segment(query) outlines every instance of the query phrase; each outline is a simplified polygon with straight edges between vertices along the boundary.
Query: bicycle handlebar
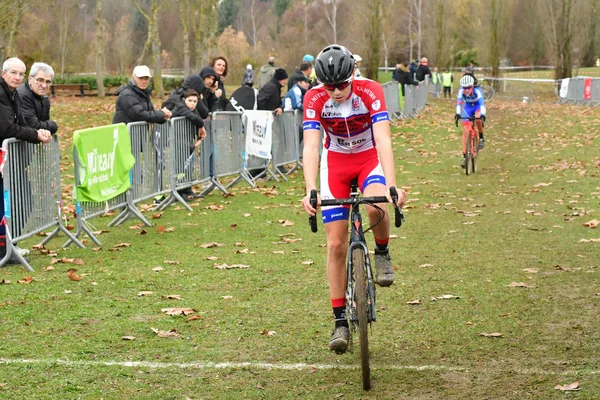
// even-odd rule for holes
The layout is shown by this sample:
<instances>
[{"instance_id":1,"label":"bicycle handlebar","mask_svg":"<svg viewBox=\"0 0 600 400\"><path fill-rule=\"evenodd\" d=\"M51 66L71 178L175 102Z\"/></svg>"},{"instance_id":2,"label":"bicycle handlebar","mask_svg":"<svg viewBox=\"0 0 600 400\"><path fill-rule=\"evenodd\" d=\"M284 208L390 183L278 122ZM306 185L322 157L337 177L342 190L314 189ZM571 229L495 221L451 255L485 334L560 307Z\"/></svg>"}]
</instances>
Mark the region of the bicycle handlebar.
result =
<instances>
[{"instance_id":1,"label":"bicycle handlebar","mask_svg":"<svg viewBox=\"0 0 600 400\"><path fill-rule=\"evenodd\" d=\"M481 116L483 117L472 117L466 118L458 117L460 118L455 118L455 126L458 127L458 121L461 119L468 119L473 122L476 120L481 120L482 122L483 127L485 123L485 116ZM458 115L457 113L456 115Z\"/></svg>"},{"instance_id":2,"label":"bicycle handlebar","mask_svg":"<svg viewBox=\"0 0 600 400\"><path fill-rule=\"evenodd\" d=\"M388 203L389 201L386 196L373 196L371 197L355 197L343 199L327 199L321 200L321 207L330 206L365 204ZM397 206L398 194L396 187L390 187L390 196L395 209L395 226L400 227L405 220L402 210ZM316 215L308 217L312 232L316 233L318 231ZM310 203L313 208L317 209L317 192L314 188L310 194Z\"/></svg>"}]
</instances>

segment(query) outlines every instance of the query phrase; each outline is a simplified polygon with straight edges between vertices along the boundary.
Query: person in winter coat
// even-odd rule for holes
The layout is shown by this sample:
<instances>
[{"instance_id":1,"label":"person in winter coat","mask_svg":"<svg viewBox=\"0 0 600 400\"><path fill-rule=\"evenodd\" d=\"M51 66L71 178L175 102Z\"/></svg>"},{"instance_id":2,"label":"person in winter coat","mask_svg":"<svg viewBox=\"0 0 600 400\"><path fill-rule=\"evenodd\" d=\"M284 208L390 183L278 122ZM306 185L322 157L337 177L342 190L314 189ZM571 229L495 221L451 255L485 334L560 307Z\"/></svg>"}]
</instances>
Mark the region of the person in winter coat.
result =
<instances>
[{"instance_id":1,"label":"person in winter coat","mask_svg":"<svg viewBox=\"0 0 600 400\"><path fill-rule=\"evenodd\" d=\"M305 94L310 87L309 77L302 76L304 77L299 77L294 85L287 93L283 99L290 99L289 102L292 110L303 110L303 99Z\"/></svg>"},{"instance_id":2,"label":"person in winter coat","mask_svg":"<svg viewBox=\"0 0 600 400\"><path fill-rule=\"evenodd\" d=\"M196 138L190 148L191 152L202 143L202 139L206 138L206 132L204 124L204 119L198 109L199 109L198 105L203 103L200 100L200 95L193 89L186 89L183 93L181 99L177 104L173 110L173 117L178 117L182 116L190 120L197 130ZM177 191L185 200L190 200L203 197L203 196L195 193L190 187Z\"/></svg>"},{"instance_id":3,"label":"person in winter coat","mask_svg":"<svg viewBox=\"0 0 600 400\"><path fill-rule=\"evenodd\" d=\"M248 64L244 73L244 75L242 81L242 86L245 86L252 87L254 83L254 73L251 64Z\"/></svg>"},{"instance_id":4,"label":"person in winter coat","mask_svg":"<svg viewBox=\"0 0 600 400\"><path fill-rule=\"evenodd\" d=\"M427 75L431 76L431 72L428 66L428 59L425 57L423 57L417 69L416 74L416 80L420 82L424 81L425 80Z\"/></svg>"},{"instance_id":5,"label":"person in winter coat","mask_svg":"<svg viewBox=\"0 0 600 400\"><path fill-rule=\"evenodd\" d=\"M21 100L17 90L21 85L25 76L26 67L23 61L17 58L9 58L3 63L0 81L0 142L6 139L14 138L32 143L49 143L52 139L50 131L42 128L33 128L27 125L23 116ZM5 258L7 251L6 232L5 223L0 224L0 260ZM0 196L0 220L5 217L4 196ZM11 258L6 261L7 264L20 264L19 259ZM4 193L2 176L0 174L0 192ZM4 162L0 152L0 165ZM26 255L17 248L21 255Z\"/></svg>"},{"instance_id":6,"label":"person in winter coat","mask_svg":"<svg viewBox=\"0 0 600 400\"><path fill-rule=\"evenodd\" d=\"M126 123L142 121L154 123L165 123L172 115L171 111L166 108L159 110L155 110L150 98L150 91L149 86L151 75L149 68L144 65L139 65L134 68L132 76L127 85L120 87L117 91L116 110L113 119L113 123Z\"/></svg>"},{"instance_id":7,"label":"person in winter coat","mask_svg":"<svg viewBox=\"0 0 600 400\"><path fill-rule=\"evenodd\" d=\"M183 96L185 91L191 89L195 91L198 95L199 100L196 108L200 116L205 120L209 115L209 110L202 100L203 94L205 90L204 82L200 75L192 74L185 78L181 88L174 90L166 101L160 106L167 108L173 112L178 103L183 102Z\"/></svg>"},{"instance_id":8,"label":"person in winter coat","mask_svg":"<svg viewBox=\"0 0 600 400\"><path fill-rule=\"evenodd\" d=\"M402 95L405 96L405 85L419 85L413 78L413 74L409 71L408 67L407 62L400 63L402 64L397 64L397 68L393 74L393 80L397 81L401 85L402 89Z\"/></svg>"},{"instance_id":9,"label":"person in winter coat","mask_svg":"<svg viewBox=\"0 0 600 400\"><path fill-rule=\"evenodd\" d=\"M218 89L217 74L212 67L204 67L200 72L200 77L202 78L204 87L203 93L200 93L202 101L209 111L215 110L218 99L215 93Z\"/></svg>"},{"instance_id":10,"label":"person in winter coat","mask_svg":"<svg viewBox=\"0 0 600 400\"><path fill-rule=\"evenodd\" d=\"M300 66L300 69L298 70L289 78L287 88L288 91L291 90L298 81L304 78L308 79L310 84L310 77L312 73L313 69L312 64L309 62L303 61Z\"/></svg>"},{"instance_id":11,"label":"person in winter coat","mask_svg":"<svg viewBox=\"0 0 600 400\"><path fill-rule=\"evenodd\" d=\"M273 78L276 69L275 65L275 59L272 55L268 60L268 63L262 66L259 71L258 82L258 88L259 90Z\"/></svg>"},{"instance_id":12,"label":"person in winter coat","mask_svg":"<svg viewBox=\"0 0 600 400\"><path fill-rule=\"evenodd\" d=\"M281 100L281 88L287 84L288 76L287 72L284 69L280 68L275 71L273 78L259 91L257 97L259 110L268 110L275 111L275 115L279 117L283 111Z\"/></svg>"},{"instance_id":13,"label":"person in winter coat","mask_svg":"<svg viewBox=\"0 0 600 400\"><path fill-rule=\"evenodd\" d=\"M224 111L226 108L229 101L226 96L226 92L224 84L225 79L228 74L228 60L223 56L217 56L212 59L209 66L213 68L216 73L216 83L217 87L214 92L217 101L209 111Z\"/></svg>"},{"instance_id":14,"label":"person in winter coat","mask_svg":"<svg viewBox=\"0 0 600 400\"><path fill-rule=\"evenodd\" d=\"M50 100L48 95L54 76L54 71L50 65L44 63L36 62L31 67L28 79L17 90L21 100L22 111L26 125L36 129L47 129L51 134L55 134L58 130L58 126L56 122L50 119Z\"/></svg>"}]
</instances>

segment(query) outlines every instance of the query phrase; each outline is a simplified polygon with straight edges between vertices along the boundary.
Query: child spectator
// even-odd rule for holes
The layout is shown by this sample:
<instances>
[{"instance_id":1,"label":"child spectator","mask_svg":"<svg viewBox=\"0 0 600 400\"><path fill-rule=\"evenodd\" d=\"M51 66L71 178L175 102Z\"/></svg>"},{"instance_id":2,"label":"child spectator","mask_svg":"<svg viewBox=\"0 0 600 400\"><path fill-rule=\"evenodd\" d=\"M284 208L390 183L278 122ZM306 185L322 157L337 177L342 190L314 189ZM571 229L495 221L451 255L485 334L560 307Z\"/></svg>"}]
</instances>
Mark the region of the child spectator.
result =
<instances>
[{"instance_id":1,"label":"child spectator","mask_svg":"<svg viewBox=\"0 0 600 400\"><path fill-rule=\"evenodd\" d=\"M289 90L285 96L284 102L286 105L289 103L293 110L303 110L303 99L306 92L310 87L309 77L301 76L303 77L298 77L296 82L293 87ZM289 102L286 100L290 98Z\"/></svg>"},{"instance_id":2,"label":"child spectator","mask_svg":"<svg viewBox=\"0 0 600 400\"><path fill-rule=\"evenodd\" d=\"M190 120L197 129L196 139L191 147L191 153L199 146L206 135L206 131L204 126L204 122L197 107L199 100L200 102L199 95L194 89L188 89L183 92L182 99L174 108L172 114L173 117L178 117L182 116ZM179 194L186 200L190 200L196 198L203 197L193 192L192 187L179 190Z\"/></svg>"},{"instance_id":3,"label":"child spectator","mask_svg":"<svg viewBox=\"0 0 600 400\"><path fill-rule=\"evenodd\" d=\"M254 83L254 73L251 64L248 64L244 73L243 79L242 82L242 86L245 86L252 87Z\"/></svg>"}]
</instances>

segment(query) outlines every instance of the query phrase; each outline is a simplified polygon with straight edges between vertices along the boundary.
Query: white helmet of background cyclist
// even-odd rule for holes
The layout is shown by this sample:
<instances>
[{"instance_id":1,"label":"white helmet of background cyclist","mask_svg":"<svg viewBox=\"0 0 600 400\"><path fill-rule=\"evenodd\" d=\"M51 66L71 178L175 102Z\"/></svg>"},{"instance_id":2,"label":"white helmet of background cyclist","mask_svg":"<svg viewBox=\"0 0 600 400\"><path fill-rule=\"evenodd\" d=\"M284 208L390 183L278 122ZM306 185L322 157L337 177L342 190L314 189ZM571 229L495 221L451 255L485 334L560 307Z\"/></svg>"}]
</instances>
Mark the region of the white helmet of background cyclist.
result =
<instances>
[{"instance_id":1,"label":"white helmet of background cyclist","mask_svg":"<svg viewBox=\"0 0 600 400\"><path fill-rule=\"evenodd\" d=\"M460 86L463 87L472 87L474 84L474 79L472 76L468 75L464 75L460 80Z\"/></svg>"}]
</instances>

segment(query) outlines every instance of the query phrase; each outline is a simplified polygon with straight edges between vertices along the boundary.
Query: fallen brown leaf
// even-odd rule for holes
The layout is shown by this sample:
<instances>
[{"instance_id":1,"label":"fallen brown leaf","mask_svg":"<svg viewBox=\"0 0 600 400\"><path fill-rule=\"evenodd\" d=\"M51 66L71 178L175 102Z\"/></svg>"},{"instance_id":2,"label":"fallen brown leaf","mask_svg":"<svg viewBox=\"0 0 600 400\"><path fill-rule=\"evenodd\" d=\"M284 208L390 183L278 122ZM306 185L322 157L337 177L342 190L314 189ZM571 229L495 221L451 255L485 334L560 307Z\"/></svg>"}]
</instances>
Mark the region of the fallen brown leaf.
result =
<instances>
[{"instance_id":1,"label":"fallen brown leaf","mask_svg":"<svg viewBox=\"0 0 600 400\"><path fill-rule=\"evenodd\" d=\"M22 279L23 280L18 280L17 283L25 284L29 284L30 283L34 280L33 276L27 276Z\"/></svg>"},{"instance_id":2,"label":"fallen brown leaf","mask_svg":"<svg viewBox=\"0 0 600 400\"><path fill-rule=\"evenodd\" d=\"M504 337L502 333L496 332L492 333L480 333L480 335L489 338L502 338Z\"/></svg>"},{"instance_id":3,"label":"fallen brown leaf","mask_svg":"<svg viewBox=\"0 0 600 400\"><path fill-rule=\"evenodd\" d=\"M81 277L76 274L77 269L72 268L67 271L67 275L69 278L70 279L74 281L80 281L81 279Z\"/></svg>"},{"instance_id":4,"label":"fallen brown leaf","mask_svg":"<svg viewBox=\"0 0 600 400\"><path fill-rule=\"evenodd\" d=\"M574 383L563 385L557 385L555 386L555 390L568 391L579 391L580 389L580 385L578 381L572 382Z\"/></svg>"},{"instance_id":5,"label":"fallen brown leaf","mask_svg":"<svg viewBox=\"0 0 600 400\"><path fill-rule=\"evenodd\" d=\"M226 245L220 243L214 242L208 242L210 243L201 244L200 247L205 248L222 247Z\"/></svg>"},{"instance_id":6,"label":"fallen brown leaf","mask_svg":"<svg viewBox=\"0 0 600 400\"><path fill-rule=\"evenodd\" d=\"M133 336L123 336L121 339L125 341L133 341L137 338Z\"/></svg>"},{"instance_id":7,"label":"fallen brown leaf","mask_svg":"<svg viewBox=\"0 0 600 400\"><path fill-rule=\"evenodd\" d=\"M154 292L150 291L142 291L137 294L137 295L142 297L145 296L150 296L154 294Z\"/></svg>"},{"instance_id":8,"label":"fallen brown leaf","mask_svg":"<svg viewBox=\"0 0 600 400\"><path fill-rule=\"evenodd\" d=\"M165 338L178 338L183 337L174 329L173 329L169 331L163 331L153 328L151 328L153 332L155 332L156 333L158 337Z\"/></svg>"},{"instance_id":9,"label":"fallen brown leaf","mask_svg":"<svg viewBox=\"0 0 600 400\"><path fill-rule=\"evenodd\" d=\"M421 303L422 302L418 299L415 300L407 302L408 305L420 305Z\"/></svg>"},{"instance_id":10,"label":"fallen brown leaf","mask_svg":"<svg viewBox=\"0 0 600 400\"><path fill-rule=\"evenodd\" d=\"M202 318L202 317L198 315L193 315L195 316L191 316L187 318L187 322L188 322L196 320L201 320Z\"/></svg>"},{"instance_id":11,"label":"fallen brown leaf","mask_svg":"<svg viewBox=\"0 0 600 400\"><path fill-rule=\"evenodd\" d=\"M594 220L589 221L583 224L584 227L592 228L596 228L600 223L598 220L594 219Z\"/></svg>"},{"instance_id":12,"label":"fallen brown leaf","mask_svg":"<svg viewBox=\"0 0 600 400\"><path fill-rule=\"evenodd\" d=\"M182 315L186 316L195 312L195 310L191 308L162 308L161 311L162 312L166 313L167 315L174 316Z\"/></svg>"}]
</instances>

